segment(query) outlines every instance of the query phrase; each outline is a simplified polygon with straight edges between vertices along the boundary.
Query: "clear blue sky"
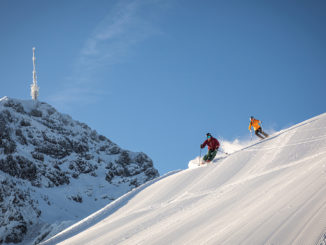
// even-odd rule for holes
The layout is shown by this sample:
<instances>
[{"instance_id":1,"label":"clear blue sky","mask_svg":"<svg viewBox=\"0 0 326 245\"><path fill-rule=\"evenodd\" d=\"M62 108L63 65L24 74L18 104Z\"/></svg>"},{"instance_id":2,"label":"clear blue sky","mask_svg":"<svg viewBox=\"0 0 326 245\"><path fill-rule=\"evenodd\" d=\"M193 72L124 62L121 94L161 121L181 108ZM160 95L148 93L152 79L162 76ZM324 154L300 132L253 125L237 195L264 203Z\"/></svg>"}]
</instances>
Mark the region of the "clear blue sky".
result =
<instances>
[{"instance_id":1,"label":"clear blue sky","mask_svg":"<svg viewBox=\"0 0 326 245\"><path fill-rule=\"evenodd\" d=\"M199 155L199 146L205 138L206 132L210 132L219 139L232 140L238 138L243 139L249 136L248 126L249 116L253 115L262 120L266 130L278 130L325 112L326 98L326 0L259 0L253 1L235 0L141 0L137 1L81 0L28 0L0 0L0 37L1 96L25 99L30 99L29 87L32 82L32 46L36 47L37 71L40 94L39 99L52 105L61 112L69 114L75 119L86 123L124 148L134 151L143 151L153 159L156 167L163 174L171 170L187 168L188 161Z\"/></svg>"}]
</instances>

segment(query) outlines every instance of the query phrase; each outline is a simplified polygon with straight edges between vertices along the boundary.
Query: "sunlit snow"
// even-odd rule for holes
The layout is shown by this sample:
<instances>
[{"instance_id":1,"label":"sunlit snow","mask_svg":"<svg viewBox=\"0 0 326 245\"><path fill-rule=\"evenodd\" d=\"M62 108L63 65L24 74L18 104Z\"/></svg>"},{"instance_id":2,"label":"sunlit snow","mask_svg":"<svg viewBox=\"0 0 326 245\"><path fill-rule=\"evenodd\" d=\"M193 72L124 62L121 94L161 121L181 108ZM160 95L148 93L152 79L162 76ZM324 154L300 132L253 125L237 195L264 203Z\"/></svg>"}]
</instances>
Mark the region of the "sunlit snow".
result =
<instances>
[{"instance_id":1,"label":"sunlit snow","mask_svg":"<svg viewBox=\"0 0 326 245\"><path fill-rule=\"evenodd\" d=\"M233 146L225 144L225 150L229 150L231 154L227 156L219 154L214 161L205 167L189 168L185 170L169 174L138 188L122 197L123 201L118 200L47 241L43 244L200 244L318 244L325 244L326 220L326 113L271 135L267 140L248 142L243 145L239 142ZM190 161L195 164L199 159Z\"/></svg>"}]
</instances>

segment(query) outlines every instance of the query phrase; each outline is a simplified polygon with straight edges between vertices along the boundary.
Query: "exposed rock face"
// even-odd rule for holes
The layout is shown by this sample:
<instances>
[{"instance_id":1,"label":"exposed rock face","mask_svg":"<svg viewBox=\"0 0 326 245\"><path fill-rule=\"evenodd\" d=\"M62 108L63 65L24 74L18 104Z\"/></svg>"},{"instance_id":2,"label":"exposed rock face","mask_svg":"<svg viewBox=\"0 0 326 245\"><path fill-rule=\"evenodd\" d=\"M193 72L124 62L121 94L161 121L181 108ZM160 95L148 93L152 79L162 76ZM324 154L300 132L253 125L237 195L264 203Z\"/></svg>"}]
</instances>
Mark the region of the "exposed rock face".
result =
<instances>
[{"instance_id":1,"label":"exposed rock face","mask_svg":"<svg viewBox=\"0 0 326 245\"><path fill-rule=\"evenodd\" d=\"M0 230L0 244L15 243L33 244L61 230L66 226L90 214L135 187L158 176L158 172L153 166L152 160L145 153L136 153L125 150L90 128L86 124L73 120L70 116L59 113L52 107L45 103L30 101L21 101L5 97L0 100Z\"/></svg>"}]
</instances>

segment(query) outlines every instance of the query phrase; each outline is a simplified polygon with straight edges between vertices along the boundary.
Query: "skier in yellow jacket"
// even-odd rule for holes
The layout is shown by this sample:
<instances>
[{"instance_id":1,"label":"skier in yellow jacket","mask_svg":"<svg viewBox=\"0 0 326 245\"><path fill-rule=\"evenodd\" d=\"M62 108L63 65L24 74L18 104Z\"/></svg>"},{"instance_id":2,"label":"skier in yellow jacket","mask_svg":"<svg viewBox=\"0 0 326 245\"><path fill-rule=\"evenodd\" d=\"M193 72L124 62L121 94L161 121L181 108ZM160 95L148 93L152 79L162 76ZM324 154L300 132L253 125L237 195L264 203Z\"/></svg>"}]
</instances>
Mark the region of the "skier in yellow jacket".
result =
<instances>
[{"instance_id":1,"label":"skier in yellow jacket","mask_svg":"<svg viewBox=\"0 0 326 245\"><path fill-rule=\"evenodd\" d=\"M251 133L251 127L253 127L255 131L255 134L262 139L269 137L267 136L269 135L264 132L263 131L261 125L261 121L256 119L252 116L250 118L249 130ZM262 136L263 134L264 136L264 137Z\"/></svg>"}]
</instances>

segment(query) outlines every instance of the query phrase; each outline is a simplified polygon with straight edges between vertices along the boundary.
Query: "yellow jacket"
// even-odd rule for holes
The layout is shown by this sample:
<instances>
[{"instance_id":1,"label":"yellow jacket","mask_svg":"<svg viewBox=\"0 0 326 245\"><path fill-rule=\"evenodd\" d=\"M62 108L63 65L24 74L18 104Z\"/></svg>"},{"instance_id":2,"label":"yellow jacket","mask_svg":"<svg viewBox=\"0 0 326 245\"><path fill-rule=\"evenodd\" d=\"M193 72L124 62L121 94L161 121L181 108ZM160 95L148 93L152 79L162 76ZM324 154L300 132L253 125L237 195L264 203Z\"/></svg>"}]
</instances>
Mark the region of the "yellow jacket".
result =
<instances>
[{"instance_id":1,"label":"yellow jacket","mask_svg":"<svg viewBox=\"0 0 326 245\"><path fill-rule=\"evenodd\" d=\"M254 128L255 131L259 129L261 126L258 124L262 122L256 119L252 119L254 120L251 120L249 125L249 129L251 132L251 127L255 127Z\"/></svg>"}]
</instances>

